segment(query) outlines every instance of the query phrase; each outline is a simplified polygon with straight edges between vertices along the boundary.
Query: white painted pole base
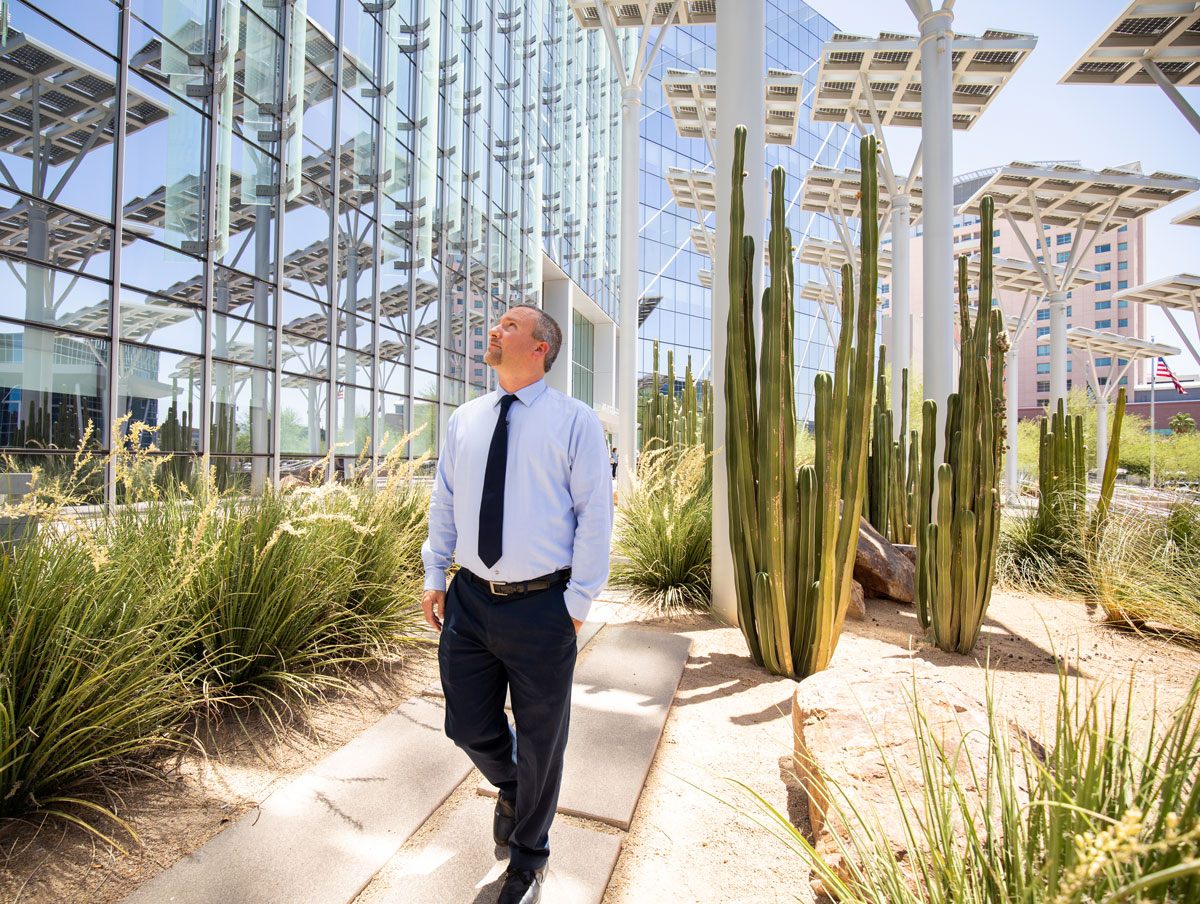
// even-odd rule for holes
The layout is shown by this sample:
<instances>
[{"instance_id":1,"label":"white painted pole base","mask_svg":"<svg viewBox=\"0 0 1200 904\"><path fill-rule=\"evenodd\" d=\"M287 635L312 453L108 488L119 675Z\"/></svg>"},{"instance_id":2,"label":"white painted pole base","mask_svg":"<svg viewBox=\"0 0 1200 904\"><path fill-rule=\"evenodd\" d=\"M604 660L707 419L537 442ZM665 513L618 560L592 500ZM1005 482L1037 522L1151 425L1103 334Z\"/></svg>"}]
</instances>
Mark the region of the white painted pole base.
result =
<instances>
[{"instance_id":1,"label":"white painted pole base","mask_svg":"<svg viewBox=\"0 0 1200 904\"><path fill-rule=\"evenodd\" d=\"M1050 412L1055 412L1060 399L1065 402L1067 394L1067 358L1066 293L1058 292L1048 296L1050 311L1050 375L1051 379Z\"/></svg>"},{"instance_id":2,"label":"white painted pole base","mask_svg":"<svg viewBox=\"0 0 1200 904\"><path fill-rule=\"evenodd\" d=\"M1008 447L1005 458L1005 475L1007 499L1014 504L1020 496L1017 441L1018 417L1018 383L1017 350L1015 346L1006 353L1006 380L1005 393L1006 441Z\"/></svg>"},{"instance_id":3,"label":"white painted pole base","mask_svg":"<svg viewBox=\"0 0 1200 904\"><path fill-rule=\"evenodd\" d=\"M910 200L908 194L898 194L894 197L891 223L892 245L891 305L892 345L888 349L888 359L891 363L891 401L894 428L899 439L904 439L900 435L901 416L908 403L903 387L902 373L905 368L909 368L909 380L914 379L911 358L910 279Z\"/></svg>"},{"instance_id":4,"label":"white painted pole base","mask_svg":"<svg viewBox=\"0 0 1200 904\"><path fill-rule=\"evenodd\" d=\"M953 14L949 8L934 11L920 19L922 87L923 208L924 230L923 252L924 332L922 372L925 398L937 402L937 460L941 459L948 396L955 391L953 277L954 269L953 224L952 34Z\"/></svg>"},{"instance_id":5,"label":"white painted pole base","mask_svg":"<svg viewBox=\"0 0 1200 904\"><path fill-rule=\"evenodd\" d=\"M626 496L631 489L636 457L637 415L638 296L639 292L638 225L640 160L640 128L641 88L635 85L625 88L622 93L622 141L619 321L620 329L618 375L618 484L621 497Z\"/></svg>"}]
</instances>

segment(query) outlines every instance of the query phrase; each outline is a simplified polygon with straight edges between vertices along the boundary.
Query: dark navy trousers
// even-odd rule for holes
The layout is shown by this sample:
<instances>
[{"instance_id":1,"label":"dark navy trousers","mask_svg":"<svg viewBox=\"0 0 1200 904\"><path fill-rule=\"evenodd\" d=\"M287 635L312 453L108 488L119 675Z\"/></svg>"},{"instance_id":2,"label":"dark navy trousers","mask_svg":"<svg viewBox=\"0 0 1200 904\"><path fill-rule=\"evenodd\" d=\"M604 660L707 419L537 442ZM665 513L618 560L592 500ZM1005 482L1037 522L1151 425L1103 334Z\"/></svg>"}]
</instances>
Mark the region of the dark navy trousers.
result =
<instances>
[{"instance_id":1,"label":"dark navy trousers","mask_svg":"<svg viewBox=\"0 0 1200 904\"><path fill-rule=\"evenodd\" d=\"M505 798L515 800L516 826L510 841L510 865L522 869L540 869L549 858L548 834L557 806L569 721L573 672L577 652L575 627L564 603L565 584L519 597L494 596L460 572L452 581L447 594L438 654L441 679L446 701L446 733ZM506 690L510 693L516 732L510 727L504 708Z\"/></svg>"}]
</instances>

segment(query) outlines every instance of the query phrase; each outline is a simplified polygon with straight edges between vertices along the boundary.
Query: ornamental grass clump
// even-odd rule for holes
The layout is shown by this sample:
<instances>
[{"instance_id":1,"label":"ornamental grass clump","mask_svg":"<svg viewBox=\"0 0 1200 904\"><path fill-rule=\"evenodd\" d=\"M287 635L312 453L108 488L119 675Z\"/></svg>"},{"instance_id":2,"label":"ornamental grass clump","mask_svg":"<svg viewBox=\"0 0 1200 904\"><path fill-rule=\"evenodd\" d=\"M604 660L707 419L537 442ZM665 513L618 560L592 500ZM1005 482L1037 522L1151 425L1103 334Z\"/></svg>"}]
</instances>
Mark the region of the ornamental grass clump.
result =
<instances>
[{"instance_id":1,"label":"ornamental grass clump","mask_svg":"<svg viewBox=\"0 0 1200 904\"><path fill-rule=\"evenodd\" d=\"M1099 536L1081 551L1080 574L1073 583L1086 588L1085 597L1096 603L1110 623L1141 630L1149 629L1191 646L1200 646L1200 545L1194 509L1189 503L1182 503L1174 507L1165 519L1146 518L1145 513L1126 512L1111 516Z\"/></svg>"},{"instance_id":2,"label":"ornamental grass clump","mask_svg":"<svg viewBox=\"0 0 1200 904\"><path fill-rule=\"evenodd\" d=\"M0 816L11 817L39 809L87 826L81 814L89 810L112 815L94 802L96 785L140 767L151 752L178 741L176 731L192 704L187 673L179 668L179 649L194 638L195 628L186 626L133 576L120 574L96 561L92 548L75 535L46 531L0 557L0 758Z\"/></svg>"},{"instance_id":3,"label":"ornamental grass clump","mask_svg":"<svg viewBox=\"0 0 1200 904\"><path fill-rule=\"evenodd\" d=\"M678 446L644 452L640 459L634 484L617 513L612 544L616 559L610 578L612 585L629 591L633 602L658 615L674 615L690 611L707 611L711 606L711 547L712 490L707 468L708 456L700 445Z\"/></svg>"},{"instance_id":4,"label":"ornamental grass clump","mask_svg":"<svg viewBox=\"0 0 1200 904\"><path fill-rule=\"evenodd\" d=\"M787 818L758 799L767 816L762 823L804 860L835 901L877 904L1114 904L1121 901L1178 904L1200 900L1200 721L1196 713L1200 678L1194 682L1181 706L1167 718L1135 706L1132 675L1127 694L1061 677L1055 723L1044 733L1045 747L1023 734L1014 747L1008 721L989 703L988 762L971 764L962 748L947 749L922 715L920 700L914 695L913 722L919 742L920 789L909 790L901 777L907 773L881 748L880 756L895 792L895 809L903 825L905 850L898 853L880 829L881 815L853 803L849 791L826 779L837 816L849 830L847 839L833 834L842 859L839 870L829 866ZM972 804L974 787L986 792L983 804Z\"/></svg>"}]
</instances>

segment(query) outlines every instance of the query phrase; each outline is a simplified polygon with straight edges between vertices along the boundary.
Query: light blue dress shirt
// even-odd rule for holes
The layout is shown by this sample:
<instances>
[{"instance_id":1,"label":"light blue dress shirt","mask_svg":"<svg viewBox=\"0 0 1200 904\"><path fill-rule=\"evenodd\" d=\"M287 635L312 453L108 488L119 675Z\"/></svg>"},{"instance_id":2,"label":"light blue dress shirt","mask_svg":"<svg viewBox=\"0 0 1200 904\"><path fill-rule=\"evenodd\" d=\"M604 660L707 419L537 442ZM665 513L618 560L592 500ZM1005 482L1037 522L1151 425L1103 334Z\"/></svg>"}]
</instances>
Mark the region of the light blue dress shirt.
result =
<instances>
[{"instance_id":1,"label":"light blue dress shirt","mask_svg":"<svg viewBox=\"0 0 1200 904\"><path fill-rule=\"evenodd\" d=\"M504 390L498 390L469 401L451 414L439 461L429 510L429 536L422 548L426 590L446 590L446 571L452 560L481 578L502 582L522 582L570 567L572 574L565 593L566 608L574 619L585 621L593 599L607 580L613 511L611 473L608 450L599 419L589 405L548 387L542 379L515 392L518 401L510 406L505 485L502 557L489 569L478 556L479 512L487 457Z\"/></svg>"}]
</instances>

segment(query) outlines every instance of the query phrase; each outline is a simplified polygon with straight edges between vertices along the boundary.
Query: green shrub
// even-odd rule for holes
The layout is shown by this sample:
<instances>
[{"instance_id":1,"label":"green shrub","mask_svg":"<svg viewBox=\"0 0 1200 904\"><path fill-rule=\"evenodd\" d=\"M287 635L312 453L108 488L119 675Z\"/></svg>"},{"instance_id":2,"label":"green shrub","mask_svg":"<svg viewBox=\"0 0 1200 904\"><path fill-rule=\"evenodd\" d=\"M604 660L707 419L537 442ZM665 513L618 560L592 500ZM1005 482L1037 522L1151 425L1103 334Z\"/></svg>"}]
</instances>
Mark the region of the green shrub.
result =
<instances>
[{"instance_id":1,"label":"green shrub","mask_svg":"<svg viewBox=\"0 0 1200 904\"><path fill-rule=\"evenodd\" d=\"M632 601L658 614L670 615L685 611L707 611L711 608L712 488L704 468L708 457L700 445L642 453L633 488L617 513L613 542L617 562L612 569L610 584L630 591Z\"/></svg>"},{"instance_id":2,"label":"green shrub","mask_svg":"<svg viewBox=\"0 0 1200 904\"><path fill-rule=\"evenodd\" d=\"M845 872L838 874L819 858L808 840L785 817L758 799L768 816L765 824L810 866L836 900L877 904L1087 904L1094 902L1187 902L1200 900L1200 724L1196 711L1200 680L1195 681L1182 706L1159 727L1153 706L1148 714L1134 707L1132 675L1128 697L1061 679L1056 718L1043 747L1027 737L1013 753L1008 724L991 706L988 763L968 765L956 749L948 749L922 716L919 699L913 707L923 785L918 791L906 788L886 749L880 753L895 790L895 808L904 825L904 853L895 853L879 829L879 816L852 804L846 791L827 779L836 813L849 830L849 840L838 840ZM973 805L969 788L987 789L983 805Z\"/></svg>"},{"instance_id":3,"label":"green shrub","mask_svg":"<svg viewBox=\"0 0 1200 904\"><path fill-rule=\"evenodd\" d=\"M54 812L81 823L70 804L101 809L86 799L87 787L136 766L138 759L175 737L174 732L191 705L186 675L176 670L179 647L189 639L185 630L135 576L121 576L96 559L96 549L76 537L43 530L37 539L0 558L0 816L15 816L35 809Z\"/></svg>"}]
</instances>

